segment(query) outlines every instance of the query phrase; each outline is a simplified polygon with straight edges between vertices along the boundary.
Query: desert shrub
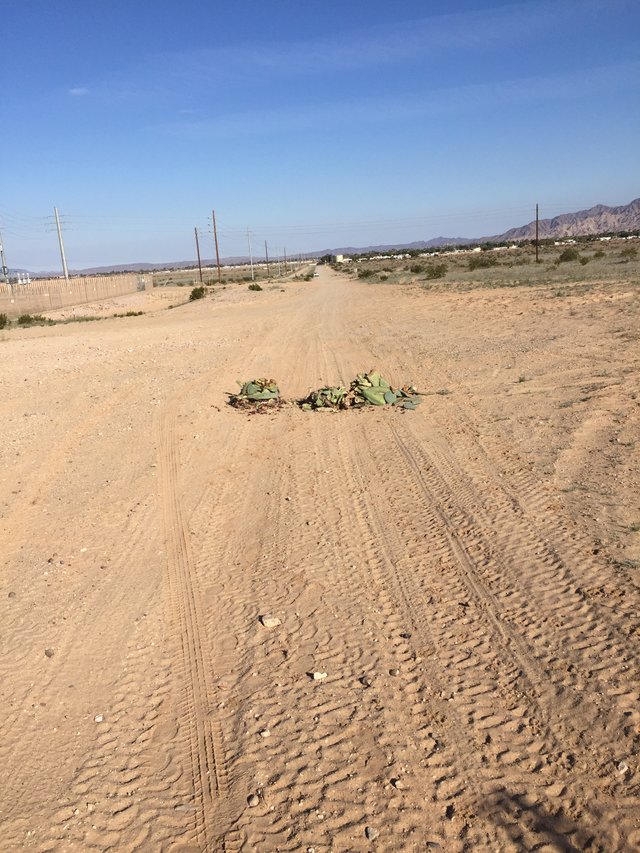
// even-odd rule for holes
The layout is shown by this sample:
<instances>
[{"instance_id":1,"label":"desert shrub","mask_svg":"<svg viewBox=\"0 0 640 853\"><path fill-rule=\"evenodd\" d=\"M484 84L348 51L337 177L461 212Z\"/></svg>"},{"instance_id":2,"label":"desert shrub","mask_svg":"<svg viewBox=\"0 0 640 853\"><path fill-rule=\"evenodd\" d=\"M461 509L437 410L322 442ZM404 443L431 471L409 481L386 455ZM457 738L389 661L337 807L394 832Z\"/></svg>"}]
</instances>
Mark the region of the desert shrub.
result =
<instances>
[{"instance_id":1,"label":"desert shrub","mask_svg":"<svg viewBox=\"0 0 640 853\"><path fill-rule=\"evenodd\" d=\"M583 256L579 258L580 264L584 266L585 265L589 263L590 259L589 257Z\"/></svg>"},{"instance_id":2,"label":"desert shrub","mask_svg":"<svg viewBox=\"0 0 640 853\"><path fill-rule=\"evenodd\" d=\"M598 249L594 254L594 258L599 259L603 258L605 256L605 252L601 249Z\"/></svg>"},{"instance_id":3,"label":"desert shrub","mask_svg":"<svg viewBox=\"0 0 640 853\"><path fill-rule=\"evenodd\" d=\"M6 313L0 313L0 329L3 329L10 325L10 322Z\"/></svg>"},{"instance_id":4,"label":"desert shrub","mask_svg":"<svg viewBox=\"0 0 640 853\"><path fill-rule=\"evenodd\" d=\"M251 283L253 284L248 285L248 289L252 291L262 291L263 289L260 285L256 283Z\"/></svg>"},{"instance_id":5,"label":"desert shrub","mask_svg":"<svg viewBox=\"0 0 640 853\"><path fill-rule=\"evenodd\" d=\"M578 260L580 256L578 250L572 247L566 249L562 251L558 258L558 263L570 262Z\"/></svg>"},{"instance_id":6,"label":"desert shrub","mask_svg":"<svg viewBox=\"0 0 640 853\"><path fill-rule=\"evenodd\" d=\"M440 279L445 277L447 270L447 265L444 263L430 265L426 269L426 278L430 280Z\"/></svg>"},{"instance_id":7,"label":"desert shrub","mask_svg":"<svg viewBox=\"0 0 640 853\"><path fill-rule=\"evenodd\" d=\"M385 274L381 275L380 276L380 281L384 282L388 280L389 278L389 276Z\"/></svg>"},{"instance_id":8,"label":"desert shrub","mask_svg":"<svg viewBox=\"0 0 640 853\"><path fill-rule=\"evenodd\" d=\"M410 272L414 274L419 274L423 272L425 267L421 264L414 264L410 266Z\"/></svg>"},{"instance_id":9,"label":"desert shrub","mask_svg":"<svg viewBox=\"0 0 640 853\"><path fill-rule=\"evenodd\" d=\"M498 265L498 260L494 256L483 254L479 254L470 258L468 264L468 269L472 271L479 269L494 267Z\"/></svg>"},{"instance_id":10,"label":"desert shrub","mask_svg":"<svg viewBox=\"0 0 640 853\"><path fill-rule=\"evenodd\" d=\"M200 299L204 297L206 292L205 288L203 286L199 286L192 289L189 297L190 301L194 301Z\"/></svg>"},{"instance_id":11,"label":"desert shrub","mask_svg":"<svg viewBox=\"0 0 640 853\"><path fill-rule=\"evenodd\" d=\"M365 279L370 278L374 276L374 271L369 269L364 269L366 270L360 270L358 273L358 278Z\"/></svg>"},{"instance_id":12,"label":"desert shrub","mask_svg":"<svg viewBox=\"0 0 640 853\"><path fill-rule=\"evenodd\" d=\"M634 246L630 246L624 248L620 253L621 257L627 260L635 259L637 255L637 250Z\"/></svg>"},{"instance_id":13,"label":"desert shrub","mask_svg":"<svg viewBox=\"0 0 640 853\"><path fill-rule=\"evenodd\" d=\"M24 314L19 316L17 321L19 325L47 324L51 324L54 322L41 315L36 315Z\"/></svg>"}]
</instances>

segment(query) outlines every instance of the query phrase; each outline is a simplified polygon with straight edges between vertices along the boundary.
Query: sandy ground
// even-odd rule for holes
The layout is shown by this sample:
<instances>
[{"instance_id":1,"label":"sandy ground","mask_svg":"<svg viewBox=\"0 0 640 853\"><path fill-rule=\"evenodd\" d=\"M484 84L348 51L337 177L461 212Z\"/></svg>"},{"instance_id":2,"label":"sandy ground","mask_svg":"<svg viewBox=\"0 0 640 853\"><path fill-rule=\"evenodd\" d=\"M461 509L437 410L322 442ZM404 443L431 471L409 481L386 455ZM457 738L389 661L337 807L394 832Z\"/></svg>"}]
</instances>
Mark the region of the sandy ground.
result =
<instances>
[{"instance_id":1,"label":"sandy ground","mask_svg":"<svg viewBox=\"0 0 640 853\"><path fill-rule=\"evenodd\" d=\"M7 332L1 342L1 631L0 848L4 851L513 851L640 850L640 658L639 370L638 287L611 286L559 299L540 289L486 290L460 294L348 282L324 268L319 279L253 294L238 285L216 298L145 316ZM305 413L293 407L252 417L225 405L238 380L272 375L289 398L376 366L394 383L411 382L429 394L415 413L381 409L342 413ZM282 620L274 629L261 625L261 614Z\"/></svg>"}]
</instances>

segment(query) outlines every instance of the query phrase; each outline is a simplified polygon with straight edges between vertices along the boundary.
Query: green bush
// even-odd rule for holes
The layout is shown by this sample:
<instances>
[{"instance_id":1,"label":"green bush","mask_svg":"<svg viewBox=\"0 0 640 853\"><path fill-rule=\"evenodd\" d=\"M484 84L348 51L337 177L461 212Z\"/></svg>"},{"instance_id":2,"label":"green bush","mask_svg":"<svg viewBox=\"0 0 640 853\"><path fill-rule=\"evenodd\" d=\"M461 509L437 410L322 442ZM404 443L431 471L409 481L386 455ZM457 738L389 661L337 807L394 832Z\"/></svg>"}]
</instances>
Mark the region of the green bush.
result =
<instances>
[{"instance_id":1,"label":"green bush","mask_svg":"<svg viewBox=\"0 0 640 853\"><path fill-rule=\"evenodd\" d=\"M248 290L255 291L262 291L263 289L260 285L256 283L253 283L248 286Z\"/></svg>"},{"instance_id":2,"label":"green bush","mask_svg":"<svg viewBox=\"0 0 640 853\"><path fill-rule=\"evenodd\" d=\"M365 279L373 277L375 274L373 270L369 269L364 269L366 270L360 270L358 273L358 278Z\"/></svg>"},{"instance_id":3,"label":"green bush","mask_svg":"<svg viewBox=\"0 0 640 853\"><path fill-rule=\"evenodd\" d=\"M585 265L589 263L590 259L591 258L583 256L579 258L580 264L584 266Z\"/></svg>"},{"instance_id":4,"label":"green bush","mask_svg":"<svg viewBox=\"0 0 640 853\"><path fill-rule=\"evenodd\" d=\"M630 246L625 248L621 251L620 256L625 259L630 260L636 258L637 254L637 250L634 246Z\"/></svg>"},{"instance_id":5,"label":"green bush","mask_svg":"<svg viewBox=\"0 0 640 853\"><path fill-rule=\"evenodd\" d=\"M558 258L558 263L570 262L578 260L580 256L578 250L572 247L566 249L562 251Z\"/></svg>"},{"instance_id":6,"label":"green bush","mask_svg":"<svg viewBox=\"0 0 640 853\"><path fill-rule=\"evenodd\" d=\"M469 271L473 271L479 269L494 267L498 265L498 259L492 256L484 254L479 254L469 258L468 267Z\"/></svg>"},{"instance_id":7,"label":"green bush","mask_svg":"<svg viewBox=\"0 0 640 853\"><path fill-rule=\"evenodd\" d=\"M190 301L194 301L205 297L206 291L204 286L200 286L192 289L189 297Z\"/></svg>"},{"instance_id":8,"label":"green bush","mask_svg":"<svg viewBox=\"0 0 640 853\"><path fill-rule=\"evenodd\" d=\"M3 313L0 313L0 329L3 329L10 325L10 321L8 318L7 314Z\"/></svg>"},{"instance_id":9,"label":"green bush","mask_svg":"<svg viewBox=\"0 0 640 853\"><path fill-rule=\"evenodd\" d=\"M19 316L17 321L19 325L47 324L53 324L53 321L41 315L36 315L24 314Z\"/></svg>"},{"instance_id":10,"label":"green bush","mask_svg":"<svg viewBox=\"0 0 640 853\"><path fill-rule=\"evenodd\" d=\"M594 254L594 258L599 259L605 257L605 253L602 249L598 249Z\"/></svg>"},{"instance_id":11,"label":"green bush","mask_svg":"<svg viewBox=\"0 0 640 853\"><path fill-rule=\"evenodd\" d=\"M439 264L435 264L427 267L426 272L426 278L430 280L440 279L445 277L447 270L447 266L444 262Z\"/></svg>"},{"instance_id":12,"label":"green bush","mask_svg":"<svg viewBox=\"0 0 640 853\"><path fill-rule=\"evenodd\" d=\"M414 264L409 267L411 273L415 274L419 274L423 272L425 267L421 264Z\"/></svg>"}]
</instances>

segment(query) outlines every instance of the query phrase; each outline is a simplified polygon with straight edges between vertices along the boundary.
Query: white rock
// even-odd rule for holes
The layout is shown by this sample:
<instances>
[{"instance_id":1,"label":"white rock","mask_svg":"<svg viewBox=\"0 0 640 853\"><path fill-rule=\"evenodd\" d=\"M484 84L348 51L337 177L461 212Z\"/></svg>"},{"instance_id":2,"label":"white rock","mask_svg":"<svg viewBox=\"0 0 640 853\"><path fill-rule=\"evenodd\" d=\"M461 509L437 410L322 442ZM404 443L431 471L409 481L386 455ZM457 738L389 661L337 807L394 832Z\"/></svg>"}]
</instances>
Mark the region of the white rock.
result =
<instances>
[{"instance_id":1,"label":"white rock","mask_svg":"<svg viewBox=\"0 0 640 853\"><path fill-rule=\"evenodd\" d=\"M261 624L267 628L273 628L277 627L281 625L281 621L278 617L266 615L260 617Z\"/></svg>"},{"instance_id":2,"label":"white rock","mask_svg":"<svg viewBox=\"0 0 640 853\"><path fill-rule=\"evenodd\" d=\"M312 677L314 681L321 681L327 678L327 674L326 672L314 671Z\"/></svg>"}]
</instances>

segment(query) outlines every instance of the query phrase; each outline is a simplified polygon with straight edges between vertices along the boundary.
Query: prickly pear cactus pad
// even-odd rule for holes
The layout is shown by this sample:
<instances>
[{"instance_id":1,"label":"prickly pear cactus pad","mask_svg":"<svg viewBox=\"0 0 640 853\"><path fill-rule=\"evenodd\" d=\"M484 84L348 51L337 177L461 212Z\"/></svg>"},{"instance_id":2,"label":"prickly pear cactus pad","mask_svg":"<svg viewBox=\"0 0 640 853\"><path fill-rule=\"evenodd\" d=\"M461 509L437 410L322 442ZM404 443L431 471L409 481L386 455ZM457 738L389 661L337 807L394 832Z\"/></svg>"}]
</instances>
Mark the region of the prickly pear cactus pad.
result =
<instances>
[{"instance_id":1,"label":"prickly pear cactus pad","mask_svg":"<svg viewBox=\"0 0 640 853\"><path fill-rule=\"evenodd\" d=\"M420 394L413 386L405 385L398 389L394 389L376 370L368 373L359 373L356 378L352 381L348 390L340 386L326 387L313 391L298 403L304 410L357 408L367 406L381 406L390 405L406 409L414 409L420 403Z\"/></svg>"},{"instance_id":2,"label":"prickly pear cactus pad","mask_svg":"<svg viewBox=\"0 0 640 853\"><path fill-rule=\"evenodd\" d=\"M241 386L239 393L229 395L229 402L233 407L253 410L259 410L278 407L282 403L278 386L275 380L263 378L249 380L249 381L237 383Z\"/></svg>"}]
</instances>

